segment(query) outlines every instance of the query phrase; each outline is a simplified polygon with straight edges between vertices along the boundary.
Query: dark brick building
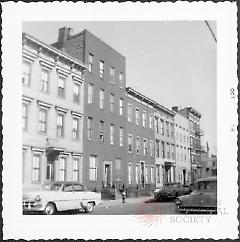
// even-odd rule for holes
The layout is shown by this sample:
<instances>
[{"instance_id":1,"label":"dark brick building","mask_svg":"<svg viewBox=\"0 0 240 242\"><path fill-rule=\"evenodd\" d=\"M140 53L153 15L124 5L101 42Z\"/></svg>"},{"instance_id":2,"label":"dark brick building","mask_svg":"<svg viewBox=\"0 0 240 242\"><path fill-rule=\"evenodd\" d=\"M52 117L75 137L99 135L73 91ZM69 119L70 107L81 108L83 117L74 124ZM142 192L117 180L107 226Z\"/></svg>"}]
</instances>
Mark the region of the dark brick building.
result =
<instances>
[{"instance_id":1,"label":"dark brick building","mask_svg":"<svg viewBox=\"0 0 240 242\"><path fill-rule=\"evenodd\" d=\"M84 120L83 125L84 129L83 140L83 183L90 187L100 189L103 187L109 187L120 184L125 183L127 179L125 171L127 166L126 151L127 147L126 140L126 95L125 90L126 86L125 77L125 57L120 54L98 38L86 30L76 34L72 35L70 28L63 27L59 31L58 42L51 44L55 47L84 62L88 67L85 73L84 97Z\"/></svg>"}]
</instances>

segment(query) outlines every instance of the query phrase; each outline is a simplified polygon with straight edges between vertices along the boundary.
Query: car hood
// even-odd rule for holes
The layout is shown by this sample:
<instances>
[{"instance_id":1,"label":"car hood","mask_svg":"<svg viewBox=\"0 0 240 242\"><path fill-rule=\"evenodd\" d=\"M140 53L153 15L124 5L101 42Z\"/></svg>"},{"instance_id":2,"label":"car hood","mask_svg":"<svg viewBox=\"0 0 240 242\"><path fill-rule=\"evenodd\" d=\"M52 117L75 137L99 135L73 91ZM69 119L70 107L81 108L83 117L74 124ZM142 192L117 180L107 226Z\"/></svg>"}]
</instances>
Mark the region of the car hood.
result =
<instances>
[{"instance_id":1,"label":"car hood","mask_svg":"<svg viewBox=\"0 0 240 242\"><path fill-rule=\"evenodd\" d=\"M28 192L23 194L23 199L34 199L39 195L41 197L50 196L55 195L61 193L58 191L31 191L33 192Z\"/></svg>"}]
</instances>

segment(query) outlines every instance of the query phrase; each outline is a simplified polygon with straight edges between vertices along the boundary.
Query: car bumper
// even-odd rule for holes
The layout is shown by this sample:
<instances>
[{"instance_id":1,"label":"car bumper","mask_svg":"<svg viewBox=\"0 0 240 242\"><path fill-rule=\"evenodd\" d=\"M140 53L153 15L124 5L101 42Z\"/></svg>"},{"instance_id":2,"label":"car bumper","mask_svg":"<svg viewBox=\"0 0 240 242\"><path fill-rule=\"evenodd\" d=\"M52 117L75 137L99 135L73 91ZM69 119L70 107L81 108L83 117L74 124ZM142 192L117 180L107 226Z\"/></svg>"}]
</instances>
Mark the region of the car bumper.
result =
<instances>
[{"instance_id":1,"label":"car bumper","mask_svg":"<svg viewBox=\"0 0 240 242\"><path fill-rule=\"evenodd\" d=\"M217 214L217 208L213 207L183 207L179 206L178 208L177 206L177 211L180 213L187 213L192 214L190 213L199 214Z\"/></svg>"},{"instance_id":2,"label":"car bumper","mask_svg":"<svg viewBox=\"0 0 240 242\"><path fill-rule=\"evenodd\" d=\"M39 211L44 211L45 206L42 203L34 201L23 201L22 204L22 208L24 212Z\"/></svg>"}]
</instances>

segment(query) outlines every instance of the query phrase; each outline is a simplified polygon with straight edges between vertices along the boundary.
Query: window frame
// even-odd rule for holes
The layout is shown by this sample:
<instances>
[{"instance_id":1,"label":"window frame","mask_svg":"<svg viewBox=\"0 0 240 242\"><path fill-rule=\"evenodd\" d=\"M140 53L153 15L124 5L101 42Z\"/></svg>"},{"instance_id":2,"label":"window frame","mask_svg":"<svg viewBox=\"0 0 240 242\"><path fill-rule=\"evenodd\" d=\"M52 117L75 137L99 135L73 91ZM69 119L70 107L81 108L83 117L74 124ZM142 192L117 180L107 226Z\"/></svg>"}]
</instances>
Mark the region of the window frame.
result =
<instances>
[{"instance_id":1,"label":"window frame","mask_svg":"<svg viewBox=\"0 0 240 242\"><path fill-rule=\"evenodd\" d=\"M22 63L22 85L25 86L29 87L31 83L31 77L32 67L31 63L25 60L23 60ZM26 81L25 77L27 77L27 83L26 83L25 79ZM29 71L29 73L25 70L28 69ZM30 68L26 68L27 65ZM24 69L23 67L24 64Z\"/></svg>"},{"instance_id":2,"label":"window frame","mask_svg":"<svg viewBox=\"0 0 240 242\"><path fill-rule=\"evenodd\" d=\"M60 138L64 137L65 129L64 127L65 123L65 114L61 112L57 112L57 124L56 129L57 137L61 137ZM62 119L61 124L62 122L61 126L58 121L59 121L59 117L63 118Z\"/></svg>"},{"instance_id":3,"label":"window frame","mask_svg":"<svg viewBox=\"0 0 240 242\"><path fill-rule=\"evenodd\" d=\"M48 110L45 108L41 106L39 106L38 119L38 132L42 134L46 134L47 132L47 126L48 114ZM44 117L40 115L43 114L43 112L45 116L45 120L41 120L40 117ZM45 127L45 130L42 130L42 127Z\"/></svg>"},{"instance_id":4,"label":"window frame","mask_svg":"<svg viewBox=\"0 0 240 242\"><path fill-rule=\"evenodd\" d=\"M40 90L41 92L47 94L49 93L49 86L50 74L50 70L46 69L47 68L42 68L41 71L41 75ZM46 73L46 77L47 77L45 81L44 77L45 79L45 75ZM46 91L45 89L46 87Z\"/></svg>"}]
</instances>

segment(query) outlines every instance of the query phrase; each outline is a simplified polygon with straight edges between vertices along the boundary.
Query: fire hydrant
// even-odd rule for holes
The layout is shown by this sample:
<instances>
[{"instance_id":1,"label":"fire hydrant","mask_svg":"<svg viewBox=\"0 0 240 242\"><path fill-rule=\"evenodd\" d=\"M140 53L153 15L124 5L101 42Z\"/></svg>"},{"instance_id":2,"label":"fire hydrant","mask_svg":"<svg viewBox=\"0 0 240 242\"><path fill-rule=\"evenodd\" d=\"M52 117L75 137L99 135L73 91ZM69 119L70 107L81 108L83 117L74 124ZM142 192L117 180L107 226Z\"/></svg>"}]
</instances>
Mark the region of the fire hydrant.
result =
<instances>
[{"instance_id":1,"label":"fire hydrant","mask_svg":"<svg viewBox=\"0 0 240 242\"><path fill-rule=\"evenodd\" d=\"M124 189L122 192L122 203L125 203L126 193Z\"/></svg>"}]
</instances>

